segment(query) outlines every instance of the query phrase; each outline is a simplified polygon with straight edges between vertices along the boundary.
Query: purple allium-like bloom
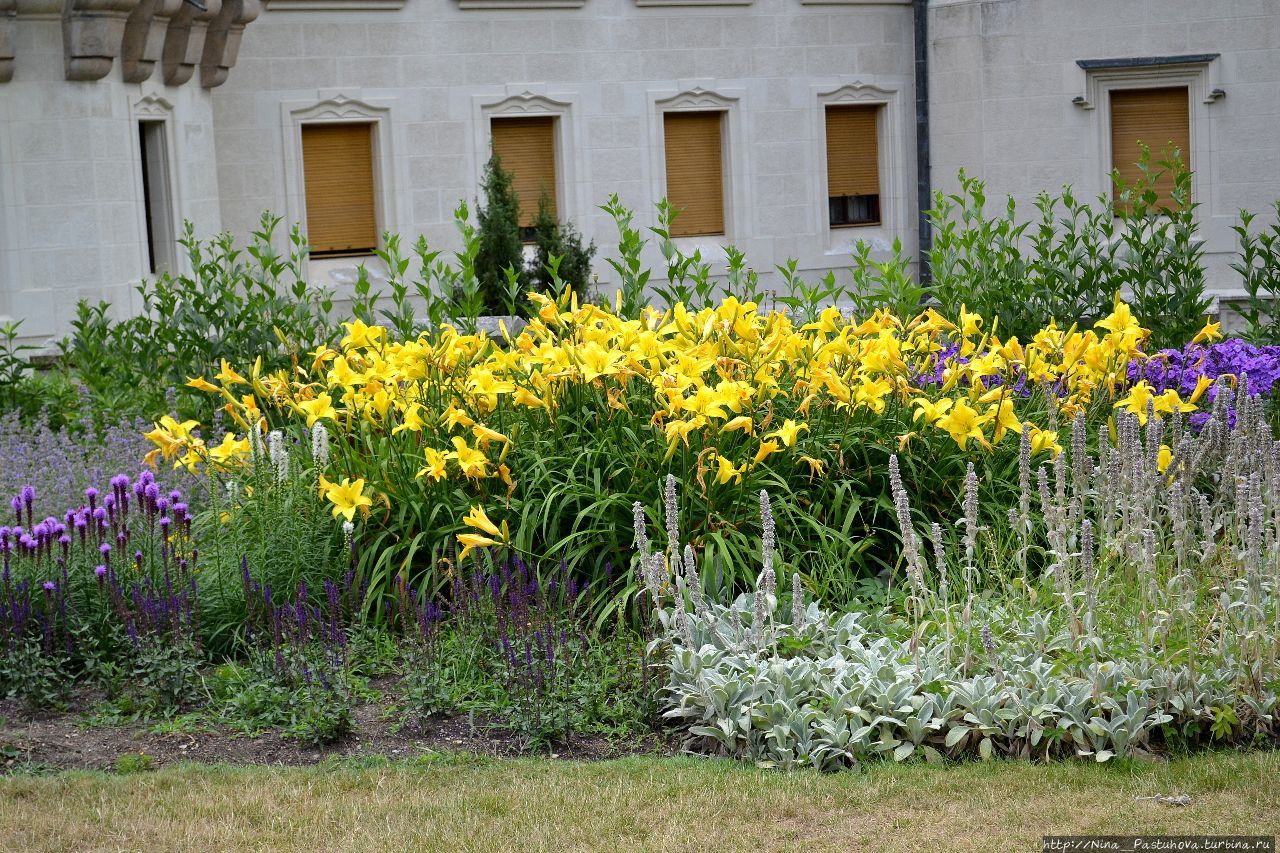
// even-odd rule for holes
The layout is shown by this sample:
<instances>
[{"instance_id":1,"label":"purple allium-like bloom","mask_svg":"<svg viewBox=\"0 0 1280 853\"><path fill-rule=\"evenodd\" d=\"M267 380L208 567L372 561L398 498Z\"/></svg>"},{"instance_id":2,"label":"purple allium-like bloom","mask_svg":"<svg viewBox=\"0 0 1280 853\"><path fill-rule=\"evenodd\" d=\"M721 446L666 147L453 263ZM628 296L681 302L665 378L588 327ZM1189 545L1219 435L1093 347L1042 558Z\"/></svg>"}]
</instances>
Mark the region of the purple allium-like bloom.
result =
<instances>
[{"instance_id":1,"label":"purple allium-like bloom","mask_svg":"<svg viewBox=\"0 0 1280 853\"><path fill-rule=\"evenodd\" d=\"M102 582L107 573L107 566L99 564L101 565L96 566L94 570L95 575L100 583Z\"/></svg>"},{"instance_id":2,"label":"purple allium-like bloom","mask_svg":"<svg viewBox=\"0 0 1280 853\"><path fill-rule=\"evenodd\" d=\"M45 581L42 585L43 590L47 593L52 593L56 588L56 584L52 581Z\"/></svg>"}]
</instances>

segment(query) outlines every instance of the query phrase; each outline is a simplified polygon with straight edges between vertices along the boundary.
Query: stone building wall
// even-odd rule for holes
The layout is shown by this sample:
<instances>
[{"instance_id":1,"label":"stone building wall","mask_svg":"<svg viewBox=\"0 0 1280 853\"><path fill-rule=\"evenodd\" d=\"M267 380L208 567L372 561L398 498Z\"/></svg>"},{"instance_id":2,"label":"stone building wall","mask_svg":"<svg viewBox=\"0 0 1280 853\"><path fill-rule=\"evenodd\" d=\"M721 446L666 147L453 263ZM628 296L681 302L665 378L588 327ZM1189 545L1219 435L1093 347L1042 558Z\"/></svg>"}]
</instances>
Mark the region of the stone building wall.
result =
<instances>
[{"instance_id":1,"label":"stone building wall","mask_svg":"<svg viewBox=\"0 0 1280 853\"><path fill-rule=\"evenodd\" d=\"M989 199L1011 194L1029 217L1036 193L1071 184L1079 195L1093 198L1108 189L1106 85L1136 80L1155 87L1170 78L1191 80L1192 167L1196 174L1193 190L1213 289L1226 296L1239 292L1238 277L1228 269L1236 237L1230 230L1241 207L1265 215L1280 193L1280 6L1273 0L1123 0L933 0L930 17L931 150L934 187L954 193L959 168L986 179ZM1078 60L1190 57L1218 53L1217 57L1189 70L1177 64L1087 72Z\"/></svg>"},{"instance_id":2,"label":"stone building wall","mask_svg":"<svg viewBox=\"0 0 1280 853\"><path fill-rule=\"evenodd\" d=\"M896 236L911 247L915 240L914 97L911 5L901 2L810 3L797 0L745 0L711 5L644 0L412 0L375 11L357 0L275 0L245 34L236 73L214 96L222 222L236 233L246 234L266 207L297 221L305 211L298 168L298 123L317 117L368 115L378 120L380 226L449 250L457 245L451 216L459 199L474 199L487 152L487 115L492 111L551 110L560 116L561 211L606 251L617 242L613 222L596 208L614 191L637 212L638 225L654 224L653 204L664 194L660 107L672 103L727 107L727 236L681 242L699 246L722 269L724 241L741 247L759 271L796 256L802 269L817 271L842 266L855 235L887 247ZM822 99L886 101L882 122L882 227L831 230L827 224ZM311 262L311 280L341 287L354 277L355 259ZM655 248L649 257L655 268L663 266Z\"/></svg>"},{"instance_id":3,"label":"stone building wall","mask_svg":"<svg viewBox=\"0 0 1280 853\"><path fill-rule=\"evenodd\" d=\"M139 121L157 122L163 129L170 185L169 228L173 235L187 218L209 233L221 229L211 88L224 80L235 50L225 51L226 34L257 14L257 0L212 0L188 31L165 42L169 24L180 8L180 0L101 0L97 2L37 0L0 1L0 318L21 319L23 339L41 346L69 331L78 299L109 300L118 316L140 308L134 288L149 268L143 195ZM160 53L167 42L181 47L166 70ZM220 9L233 13L216 24ZM221 28L220 43L208 35Z\"/></svg>"}]
</instances>

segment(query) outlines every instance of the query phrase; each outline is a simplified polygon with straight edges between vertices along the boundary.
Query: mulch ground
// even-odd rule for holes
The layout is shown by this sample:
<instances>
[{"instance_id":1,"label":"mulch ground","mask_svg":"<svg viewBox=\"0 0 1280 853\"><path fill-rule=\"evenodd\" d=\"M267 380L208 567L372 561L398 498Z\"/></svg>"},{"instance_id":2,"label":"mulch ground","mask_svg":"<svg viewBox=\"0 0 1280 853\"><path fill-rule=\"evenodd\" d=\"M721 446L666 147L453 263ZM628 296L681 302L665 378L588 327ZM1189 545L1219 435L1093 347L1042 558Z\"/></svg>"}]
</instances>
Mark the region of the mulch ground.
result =
<instances>
[{"instance_id":1,"label":"mulch ground","mask_svg":"<svg viewBox=\"0 0 1280 853\"><path fill-rule=\"evenodd\" d=\"M401 725L402 717L395 712L394 697L385 695L381 701L357 706L352 732L323 747L309 746L271 731L252 737L218 724L202 724L199 731L154 733L155 721L118 725L87 725L86 716L95 698L89 693L77 697L70 710L59 712L29 712L18 703L0 700L0 773L33 768L60 770L80 769L113 770L122 755L148 755L152 768L182 762L299 766L313 765L327 760L372 757L406 759L443 752L505 757L532 754L569 760L590 761L640 754L673 754L677 745L659 736L619 743L596 737L573 737L547 752L527 753L518 740L467 716L432 719L423 726Z\"/></svg>"}]
</instances>

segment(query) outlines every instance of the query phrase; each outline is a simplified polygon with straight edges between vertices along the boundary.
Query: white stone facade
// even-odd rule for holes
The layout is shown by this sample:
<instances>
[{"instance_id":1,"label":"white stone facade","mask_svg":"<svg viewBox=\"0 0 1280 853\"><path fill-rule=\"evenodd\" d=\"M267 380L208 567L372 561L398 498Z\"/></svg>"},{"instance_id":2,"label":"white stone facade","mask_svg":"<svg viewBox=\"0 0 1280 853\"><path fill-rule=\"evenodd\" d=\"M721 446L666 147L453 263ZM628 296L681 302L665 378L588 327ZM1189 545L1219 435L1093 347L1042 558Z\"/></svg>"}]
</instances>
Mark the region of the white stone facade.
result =
<instances>
[{"instance_id":1,"label":"white stone facade","mask_svg":"<svg viewBox=\"0 0 1280 853\"><path fill-rule=\"evenodd\" d=\"M559 211L608 254L616 241L614 225L597 207L616 191L644 226L655 223L653 203L665 193L662 110L692 108L725 111L725 237L683 239L715 260L731 242L763 273L793 256L811 278L844 266L851 240L863 239L884 250L898 237L908 254L917 254L916 91L912 3L859 0L269 0L261 15L254 0L206 0L198 14L178 0L63 0L0 0L0 82L0 142L0 317L23 318L26 336L41 341L66 332L78 298L109 299L121 311L136 310L132 289L148 268L138 120L164 120L170 168L172 225L189 218L203 236L225 228L245 238L268 208L294 221L305 219L299 127L309 121L373 121L377 226L449 251L457 245L451 215L459 199L475 199L492 115L555 114ZM1215 289L1230 293L1231 224L1241 206L1263 214L1280 192L1280 7L1273 0L932 0L928 9L931 184L952 192L959 167L986 179L992 198L1011 192L1028 213L1036 192L1069 183L1088 197L1104 191L1109 163L1105 91L1135 73L1191 85L1195 193ZM823 109L841 103L880 103L881 225L836 230L827 226ZM1201 55L1217 56L1199 65L1087 72L1080 60ZM310 280L343 290L358 259L311 261ZM184 79L166 49L183 14L192 26ZM156 20L138 42L139 8ZM221 34L202 52L196 35Z\"/></svg>"},{"instance_id":2,"label":"white stone facade","mask_svg":"<svg viewBox=\"0 0 1280 853\"><path fill-rule=\"evenodd\" d=\"M1211 289L1222 296L1240 295L1239 279L1228 267L1236 245L1233 231L1241 207L1265 217L1280 194L1280 4L1272 0L982 0L933 0L930 17L930 83L932 179L935 188L954 193L959 168L986 179L989 198L1012 194L1029 219L1036 193L1071 184L1079 195L1092 199L1108 190L1110 165L1106 90L1109 85L1190 84L1193 191ZM1173 65L1086 72L1078 60L1190 56L1217 53L1217 57L1199 67Z\"/></svg>"},{"instance_id":3,"label":"white stone facade","mask_svg":"<svg viewBox=\"0 0 1280 853\"><path fill-rule=\"evenodd\" d=\"M299 121L326 114L377 121L380 226L449 249L457 244L451 214L460 199L474 200L488 149L488 118L495 114L550 114L558 116L559 211L606 252L616 241L616 228L598 208L615 191L636 213L638 226L656 224L653 203L665 194L661 110L688 108L726 110L726 236L683 241L715 259L726 241L742 248L759 271L796 256L802 269L825 270L842 263L853 235L887 245L898 234L909 247L915 240L914 98L911 6L904 3L805 4L797 0L761 0L720 5L628 0L475 0L409 3L379 12L279 8L275 3L245 34L239 64L214 99L223 225L246 233L266 207L300 220L305 208L298 162ZM827 226L822 104L847 100L882 102L882 206L885 225L834 231ZM355 259L311 262L310 279L337 287L354 278Z\"/></svg>"}]
</instances>

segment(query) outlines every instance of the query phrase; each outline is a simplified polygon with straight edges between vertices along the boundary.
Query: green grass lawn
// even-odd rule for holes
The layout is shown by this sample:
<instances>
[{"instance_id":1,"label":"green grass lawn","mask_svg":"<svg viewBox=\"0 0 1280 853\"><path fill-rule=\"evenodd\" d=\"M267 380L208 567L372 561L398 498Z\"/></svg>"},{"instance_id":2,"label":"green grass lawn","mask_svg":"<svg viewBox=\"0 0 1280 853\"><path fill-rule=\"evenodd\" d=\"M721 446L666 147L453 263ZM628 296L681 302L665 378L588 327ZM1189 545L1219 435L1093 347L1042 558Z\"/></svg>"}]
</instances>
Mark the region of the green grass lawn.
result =
<instances>
[{"instance_id":1,"label":"green grass lawn","mask_svg":"<svg viewBox=\"0 0 1280 853\"><path fill-rule=\"evenodd\" d=\"M84 772L0 778L0 848L18 850L180 850L243 849L302 850L875 850L1038 850L1042 834L1276 834L1280 829L1280 752L1207 754L1165 762L1024 764L1004 761L945 767L880 765L835 775L761 770L720 760L638 758L587 764L531 759L504 761L449 756L409 764L347 763L300 769L184 765L131 776ZM1179 793L1193 797L1189 808L1135 800L1137 796Z\"/></svg>"}]
</instances>

